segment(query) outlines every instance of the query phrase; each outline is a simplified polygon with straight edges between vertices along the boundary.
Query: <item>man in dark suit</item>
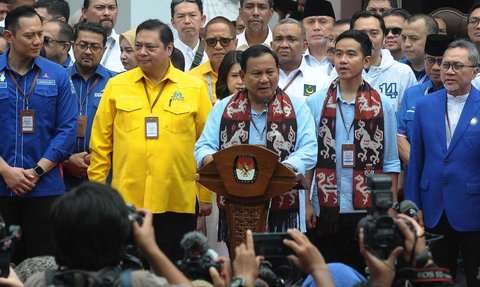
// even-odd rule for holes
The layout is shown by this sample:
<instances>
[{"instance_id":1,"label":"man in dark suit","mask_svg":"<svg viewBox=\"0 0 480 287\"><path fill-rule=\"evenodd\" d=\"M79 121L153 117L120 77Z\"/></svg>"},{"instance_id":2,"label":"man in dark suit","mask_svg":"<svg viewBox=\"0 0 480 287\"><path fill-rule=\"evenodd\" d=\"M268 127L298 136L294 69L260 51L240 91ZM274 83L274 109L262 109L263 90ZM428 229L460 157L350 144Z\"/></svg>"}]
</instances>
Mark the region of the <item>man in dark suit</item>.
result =
<instances>
[{"instance_id":1,"label":"man in dark suit","mask_svg":"<svg viewBox=\"0 0 480 287\"><path fill-rule=\"evenodd\" d=\"M480 92L472 86L471 81L477 76L480 57L474 44L464 40L458 40L451 43L445 52L441 66L441 79L445 88L418 100L415 115L406 190L405 188L405 198L415 201L420 210L419 221L424 223L429 232L443 235L443 238L433 243L431 250L435 262L440 266L449 267L454 275L456 268L456 259L460 250L463 256L468 286L480 286L480 281L476 278L480 262L480 124Z\"/></svg>"}]
</instances>

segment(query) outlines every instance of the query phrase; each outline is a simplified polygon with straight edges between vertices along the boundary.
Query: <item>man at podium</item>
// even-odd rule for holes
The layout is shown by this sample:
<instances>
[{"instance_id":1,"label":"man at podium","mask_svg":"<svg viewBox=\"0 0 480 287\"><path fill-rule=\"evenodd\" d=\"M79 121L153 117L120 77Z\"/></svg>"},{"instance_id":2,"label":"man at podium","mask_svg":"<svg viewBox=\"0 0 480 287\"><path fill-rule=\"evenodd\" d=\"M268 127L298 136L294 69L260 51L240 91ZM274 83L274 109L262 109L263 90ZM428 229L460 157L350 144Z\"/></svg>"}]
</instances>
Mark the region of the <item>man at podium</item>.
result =
<instances>
[{"instance_id":1,"label":"man at podium","mask_svg":"<svg viewBox=\"0 0 480 287\"><path fill-rule=\"evenodd\" d=\"M240 75L245 85L245 89L217 103L210 113L203 131L195 146L194 154L199 168L214 160L211 155L222 149L241 144L261 145L278 154L282 163L286 165L295 172L302 173L314 167L317 159L317 145L314 120L307 106L297 97L290 97L278 87L279 75L279 64L277 55L268 47L261 45L254 45L243 52ZM297 190L292 190L272 199L269 215L267 229L271 232L283 232L290 228L297 228L305 232L305 199L309 200L309 191ZM227 241L227 224L223 198L216 198L219 208L218 241Z\"/></svg>"}]
</instances>

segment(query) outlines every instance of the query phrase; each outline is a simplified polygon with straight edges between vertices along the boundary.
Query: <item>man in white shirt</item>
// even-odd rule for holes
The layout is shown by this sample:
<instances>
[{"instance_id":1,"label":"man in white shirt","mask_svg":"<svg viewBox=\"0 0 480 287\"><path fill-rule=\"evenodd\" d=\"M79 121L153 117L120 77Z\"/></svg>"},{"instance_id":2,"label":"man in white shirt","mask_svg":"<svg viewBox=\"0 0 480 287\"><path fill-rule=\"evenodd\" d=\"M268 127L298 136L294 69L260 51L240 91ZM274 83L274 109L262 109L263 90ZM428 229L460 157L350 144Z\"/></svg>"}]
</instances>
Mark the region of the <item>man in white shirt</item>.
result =
<instances>
[{"instance_id":1,"label":"man in white shirt","mask_svg":"<svg viewBox=\"0 0 480 287\"><path fill-rule=\"evenodd\" d=\"M328 61L327 54L327 43L333 32L335 16L331 2L322 0L320 1L309 1L306 3L303 17L303 25L306 31L306 40L308 43L308 48L305 52L305 60L308 65L323 73L329 74L333 67L333 65Z\"/></svg>"},{"instance_id":2,"label":"man in white shirt","mask_svg":"<svg viewBox=\"0 0 480 287\"><path fill-rule=\"evenodd\" d=\"M107 42L105 47L106 49L100 64L110 70L118 73L119 72L125 71L120 59L120 50L119 35L115 32L114 27L116 23L118 12L117 0L84 0L82 11L82 16L86 22L95 22L100 23L103 27L107 29Z\"/></svg>"},{"instance_id":3,"label":"man in white shirt","mask_svg":"<svg viewBox=\"0 0 480 287\"><path fill-rule=\"evenodd\" d=\"M325 73L321 73L317 70L307 65L303 59L302 53L305 51L307 44L305 40L305 31L301 23L296 20L290 18L286 18L277 23L273 31L273 40L271 44L272 49L277 53L279 60L280 73L279 82L279 87L291 97L296 97L304 100L313 93L328 88L330 83L329 76Z\"/></svg>"},{"instance_id":4,"label":"man in white shirt","mask_svg":"<svg viewBox=\"0 0 480 287\"><path fill-rule=\"evenodd\" d=\"M174 42L174 46L182 52L185 60L185 66L184 71L188 71L207 61L208 57L206 53L204 44L200 38L200 31L205 22L206 18L203 12L203 4L201 0L185 1L187 0L173 0L170 5L171 11L171 22L173 27L177 30L178 38Z\"/></svg>"},{"instance_id":5,"label":"man in white shirt","mask_svg":"<svg viewBox=\"0 0 480 287\"><path fill-rule=\"evenodd\" d=\"M239 34L237 38L238 39L237 50L245 50L249 47L258 44L262 44L269 46L272 40L272 34L268 26L268 24L272 17L274 12L273 7L273 0L240 0L240 17L246 25L246 27L243 33Z\"/></svg>"}]
</instances>

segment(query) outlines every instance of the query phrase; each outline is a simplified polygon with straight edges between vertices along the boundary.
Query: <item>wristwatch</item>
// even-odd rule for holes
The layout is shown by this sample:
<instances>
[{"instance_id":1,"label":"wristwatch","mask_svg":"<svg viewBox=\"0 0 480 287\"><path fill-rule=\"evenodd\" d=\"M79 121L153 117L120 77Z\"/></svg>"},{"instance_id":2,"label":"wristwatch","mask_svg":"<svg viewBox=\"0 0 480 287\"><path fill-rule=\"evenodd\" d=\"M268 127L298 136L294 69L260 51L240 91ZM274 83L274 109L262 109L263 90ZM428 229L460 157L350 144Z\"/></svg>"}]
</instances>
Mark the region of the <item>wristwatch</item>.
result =
<instances>
[{"instance_id":1,"label":"wristwatch","mask_svg":"<svg viewBox=\"0 0 480 287\"><path fill-rule=\"evenodd\" d=\"M45 172L41 166L37 165L33 168L33 170L36 176L40 177L44 175Z\"/></svg>"},{"instance_id":2,"label":"wristwatch","mask_svg":"<svg viewBox=\"0 0 480 287\"><path fill-rule=\"evenodd\" d=\"M253 287L253 284L249 283L248 281L243 278L239 277L236 277L231 281L230 286L231 287Z\"/></svg>"}]
</instances>

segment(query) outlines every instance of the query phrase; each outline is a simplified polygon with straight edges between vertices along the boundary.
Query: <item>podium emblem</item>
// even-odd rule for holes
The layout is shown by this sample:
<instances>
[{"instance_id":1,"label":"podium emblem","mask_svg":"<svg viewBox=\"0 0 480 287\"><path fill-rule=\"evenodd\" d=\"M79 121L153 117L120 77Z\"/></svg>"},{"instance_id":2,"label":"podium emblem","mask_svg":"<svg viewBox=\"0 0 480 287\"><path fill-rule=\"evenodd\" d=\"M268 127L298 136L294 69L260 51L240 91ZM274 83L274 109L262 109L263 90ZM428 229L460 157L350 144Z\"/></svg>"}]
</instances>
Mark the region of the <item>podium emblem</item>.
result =
<instances>
[{"instance_id":1,"label":"podium emblem","mask_svg":"<svg viewBox=\"0 0 480 287\"><path fill-rule=\"evenodd\" d=\"M236 156L234 161L233 168L234 178L237 183L250 184L255 182L258 172L258 167L256 159L253 155L242 154Z\"/></svg>"}]
</instances>

